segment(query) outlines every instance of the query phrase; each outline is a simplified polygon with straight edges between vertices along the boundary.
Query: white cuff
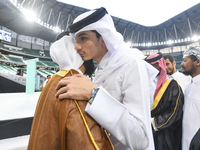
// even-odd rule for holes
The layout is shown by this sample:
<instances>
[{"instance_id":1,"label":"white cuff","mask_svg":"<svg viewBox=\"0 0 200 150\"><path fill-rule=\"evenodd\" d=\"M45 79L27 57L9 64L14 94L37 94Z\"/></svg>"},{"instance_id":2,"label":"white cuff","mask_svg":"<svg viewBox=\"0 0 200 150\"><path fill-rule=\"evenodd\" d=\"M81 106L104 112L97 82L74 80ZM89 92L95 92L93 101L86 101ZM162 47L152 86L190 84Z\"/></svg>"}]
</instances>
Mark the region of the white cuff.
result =
<instances>
[{"instance_id":1,"label":"white cuff","mask_svg":"<svg viewBox=\"0 0 200 150\"><path fill-rule=\"evenodd\" d=\"M109 131L110 128L111 130L118 121L123 113L123 111L126 111L126 107L123 105L118 101L113 98L104 88L100 86L100 88L92 104L93 105L87 104L87 105L85 109L88 114L98 122L98 123Z\"/></svg>"}]
</instances>

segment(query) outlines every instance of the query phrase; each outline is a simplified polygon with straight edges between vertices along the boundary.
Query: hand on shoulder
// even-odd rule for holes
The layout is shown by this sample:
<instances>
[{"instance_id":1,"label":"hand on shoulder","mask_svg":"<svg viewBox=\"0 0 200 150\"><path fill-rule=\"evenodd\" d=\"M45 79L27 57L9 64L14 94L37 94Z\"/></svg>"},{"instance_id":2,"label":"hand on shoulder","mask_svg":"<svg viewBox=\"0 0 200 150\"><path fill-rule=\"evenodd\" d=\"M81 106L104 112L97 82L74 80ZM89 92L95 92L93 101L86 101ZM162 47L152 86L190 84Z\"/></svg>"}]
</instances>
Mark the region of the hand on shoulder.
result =
<instances>
[{"instance_id":1,"label":"hand on shoulder","mask_svg":"<svg viewBox=\"0 0 200 150\"><path fill-rule=\"evenodd\" d=\"M58 90L55 96L62 100L65 99L70 99L83 100L87 100L87 102L90 98L91 97L92 89L98 86L98 85L93 83L89 78L83 75L79 74L75 74L75 75L70 77L66 77L59 81L58 86L57 84L56 90Z\"/></svg>"}]
</instances>

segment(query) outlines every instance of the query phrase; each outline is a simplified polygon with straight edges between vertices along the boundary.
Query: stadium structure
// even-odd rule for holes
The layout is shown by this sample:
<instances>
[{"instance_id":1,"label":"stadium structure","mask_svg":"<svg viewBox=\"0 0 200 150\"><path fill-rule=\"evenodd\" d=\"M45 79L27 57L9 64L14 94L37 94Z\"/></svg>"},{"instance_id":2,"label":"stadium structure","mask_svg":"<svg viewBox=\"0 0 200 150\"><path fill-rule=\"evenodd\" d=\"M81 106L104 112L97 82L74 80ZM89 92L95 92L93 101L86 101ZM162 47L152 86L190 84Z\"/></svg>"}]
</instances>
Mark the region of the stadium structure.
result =
<instances>
[{"instance_id":1,"label":"stadium structure","mask_svg":"<svg viewBox=\"0 0 200 150\"><path fill-rule=\"evenodd\" d=\"M62 32L68 30L68 27L77 16L87 11L87 9L59 2L55 0L36 0L32 1L20 0L1 0L0 3L0 83L0 103L0 149L26 149L34 112L40 92L42 85L47 75L54 75L59 69L58 64L52 61L49 53L50 45L54 42L57 35ZM123 35L125 41L132 49L137 48L145 55L160 52L164 54L172 54L177 62L177 69L181 69L182 53L189 46L200 46L200 2L194 6L167 20L155 26L145 26L126 20L112 16L117 31ZM35 83L35 93L31 95L26 94L27 61L32 60L33 59L37 59L36 66L36 75L37 79ZM35 15L31 12L36 12ZM17 144L14 144L17 139Z\"/></svg>"}]
</instances>

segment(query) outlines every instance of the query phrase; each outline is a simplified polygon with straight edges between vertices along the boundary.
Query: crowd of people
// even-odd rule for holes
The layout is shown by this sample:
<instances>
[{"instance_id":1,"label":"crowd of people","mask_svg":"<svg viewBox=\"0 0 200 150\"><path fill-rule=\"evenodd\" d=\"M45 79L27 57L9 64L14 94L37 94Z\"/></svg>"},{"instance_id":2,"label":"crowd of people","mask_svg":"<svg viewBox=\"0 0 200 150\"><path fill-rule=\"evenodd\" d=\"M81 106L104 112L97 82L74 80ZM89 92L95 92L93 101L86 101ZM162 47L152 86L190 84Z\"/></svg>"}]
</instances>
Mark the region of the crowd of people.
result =
<instances>
[{"instance_id":1,"label":"crowd of people","mask_svg":"<svg viewBox=\"0 0 200 150\"><path fill-rule=\"evenodd\" d=\"M78 16L69 27L69 35L64 35L51 46L50 53L53 60L59 64L61 70L55 76L50 79L41 94L34 118L29 143L28 150L39 149L47 149L50 143L46 140L49 139L55 144L50 149L54 150L71 148L72 149L103 149L130 150L199 150L200 146L200 119L200 95L198 92L200 88L200 47L190 47L185 50L183 56L182 69L182 73L176 70L176 63L171 55L164 55L160 53L153 54L148 56L144 59L144 55L138 49L130 49L125 43L121 34L116 31L112 18L107 12L105 8L88 11ZM84 61L88 61L94 59L98 64L95 72L95 81L93 82L84 75L84 71L80 71L80 67ZM81 110L88 119L80 121L81 114L72 114L78 111L78 106L74 108L76 101L81 105L83 102L85 107ZM74 72L69 75L71 68L79 72ZM89 129L85 127L82 122L88 123ZM87 120L91 119L96 126L95 127ZM105 141L98 143L100 136ZM73 106L66 103L73 102ZM86 133L89 130L88 134L81 134L79 132ZM50 110L52 115L47 115ZM72 123L77 119L77 124ZM75 138L81 139L76 142ZM105 135L102 129L105 129ZM69 47L70 44L74 46ZM66 112L65 110L71 110ZM74 138L70 138L69 135Z\"/></svg>"}]
</instances>

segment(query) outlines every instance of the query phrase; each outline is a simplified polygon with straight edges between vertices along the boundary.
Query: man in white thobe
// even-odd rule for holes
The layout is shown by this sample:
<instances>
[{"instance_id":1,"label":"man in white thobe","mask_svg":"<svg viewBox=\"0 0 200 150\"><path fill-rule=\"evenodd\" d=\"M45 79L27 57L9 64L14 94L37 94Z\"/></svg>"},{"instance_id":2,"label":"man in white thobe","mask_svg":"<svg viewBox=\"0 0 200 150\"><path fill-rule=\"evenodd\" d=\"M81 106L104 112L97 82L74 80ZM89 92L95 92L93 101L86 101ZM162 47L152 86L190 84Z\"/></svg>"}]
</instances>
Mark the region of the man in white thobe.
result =
<instances>
[{"instance_id":1,"label":"man in white thobe","mask_svg":"<svg viewBox=\"0 0 200 150\"><path fill-rule=\"evenodd\" d=\"M57 89L58 89L57 95L60 99L69 98L80 100L84 99L88 102L86 109L87 113L91 116L103 127L111 134L110 137L116 150L153 150L154 148L153 138L151 129L150 112L150 84L157 74L157 70L143 60L144 56L136 49L132 50L128 47L126 45L121 34L116 31L113 21L111 17L104 8L99 8L101 9L94 10L84 13L77 17L69 28L71 33L75 36L75 48L84 60L94 59L99 64L95 73L95 84L87 78L81 75L76 75L69 78L65 78L59 82Z\"/></svg>"},{"instance_id":2,"label":"man in white thobe","mask_svg":"<svg viewBox=\"0 0 200 150\"><path fill-rule=\"evenodd\" d=\"M42 86L43 89L51 77L51 75L47 75L47 77L43 84L43 88Z\"/></svg>"},{"instance_id":3,"label":"man in white thobe","mask_svg":"<svg viewBox=\"0 0 200 150\"><path fill-rule=\"evenodd\" d=\"M184 94L185 92L185 90L187 86L190 82L191 80L191 76L187 75L189 76L187 76L180 72L176 69L176 62L172 56L173 55L165 55L164 57L166 64L167 72L167 76L169 79L173 79L177 81L181 87L181 88Z\"/></svg>"},{"instance_id":4,"label":"man in white thobe","mask_svg":"<svg viewBox=\"0 0 200 150\"><path fill-rule=\"evenodd\" d=\"M199 150L200 146L197 147L198 143L197 143L199 140L195 142L191 142L194 137L195 139L195 136L199 136L200 132L198 132L198 131L200 127L200 47L190 47L185 50L185 51L183 55L183 61L181 64L183 73L192 77L191 82L186 89L185 94L184 114L183 117L183 127L182 146L182 150Z\"/></svg>"}]
</instances>

